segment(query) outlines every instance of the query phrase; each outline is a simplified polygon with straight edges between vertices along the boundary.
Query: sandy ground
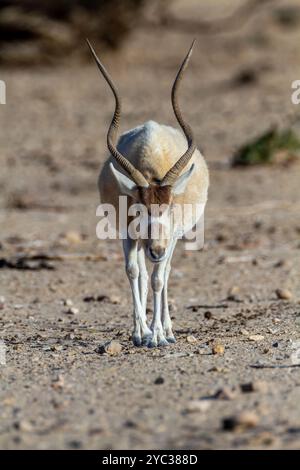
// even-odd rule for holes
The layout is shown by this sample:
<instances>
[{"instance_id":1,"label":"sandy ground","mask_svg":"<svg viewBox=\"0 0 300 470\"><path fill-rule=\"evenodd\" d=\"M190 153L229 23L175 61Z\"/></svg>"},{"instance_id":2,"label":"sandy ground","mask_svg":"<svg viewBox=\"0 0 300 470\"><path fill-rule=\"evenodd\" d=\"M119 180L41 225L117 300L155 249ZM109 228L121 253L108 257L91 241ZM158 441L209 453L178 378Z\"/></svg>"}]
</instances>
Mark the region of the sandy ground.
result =
<instances>
[{"instance_id":1,"label":"sandy ground","mask_svg":"<svg viewBox=\"0 0 300 470\"><path fill-rule=\"evenodd\" d=\"M7 104L0 108L1 153L0 198L0 295L5 297L0 314L0 337L6 344L6 365L0 365L0 449L89 448L100 449L179 448L300 448L300 373L298 352L300 336L300 202L299 187L300 165L233 170L226 163L238 146L273 124L284 125L296 110L290 99L292 81L299 78L299 27L287 29L277 24L269 8L265 8L237 32L210 37L200 36L182 92L182 104L210 166L211 184L205 220L205 249L200 252L185 252L183 241L177 245L170 282L170 295L177 343L166 348L153 350L134 348L129 340L132 326L130 292L124 270L120 242L97 241L95 233L98 198L96 183L99 169L106 156L105 135L113 105L111 95L93 65L34 69L2 69L0 78L7 82ZM124 97L124 130L150 119L176 125L169 101L170 88L177 66L192 39L186 34L158 30L135 32L119 56L106 59ZM205 0L199 8L192 2L177 3L177 14L218 16L225 12ZM36 269L15 269L8 262L18 255L44 253L55 257L49 261L31 261L27 267ZM96 353L98 345L113 338L124 347L117 357ZM251 412L245 425L224 431L224 420L241 412ZM254 82L241 86L236 79L242 70L255 70ZM275 293L278 288L288 289L293 296L288 300L279 300ZM242 392L241 384L258 382L258 391ZM212 354L215 343L225 346L224 354ZM66 299L72 299L75 314L67 314ZM228 299L228 293L233 287L237 293Z\"/></svg>"}]
</instances>

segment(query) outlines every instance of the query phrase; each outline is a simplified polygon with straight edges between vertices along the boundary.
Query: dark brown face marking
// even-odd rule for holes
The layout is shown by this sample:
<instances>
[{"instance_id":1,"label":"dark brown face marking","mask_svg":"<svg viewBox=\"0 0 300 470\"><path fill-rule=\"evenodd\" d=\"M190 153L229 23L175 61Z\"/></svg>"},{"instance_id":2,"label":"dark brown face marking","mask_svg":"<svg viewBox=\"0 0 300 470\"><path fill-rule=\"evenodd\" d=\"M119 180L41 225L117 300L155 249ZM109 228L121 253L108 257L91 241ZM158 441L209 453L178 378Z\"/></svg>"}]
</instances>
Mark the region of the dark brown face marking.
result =
<instances>
[{"instance_id":1,"label":"dark brown face marking","mask_svg":"<svg viewBox=\"0 0 300 470\"><path fill-rule=\"evenodd\" d=\"M171 202L171 186L163 186L152 184L150 184L147 188L143 187L138 187L139 199L140 203L141 203L147 207L148 211L151 209L151 205L154 204L160 205L164 204L169 205Z\"/></svg>"}]
</instances>

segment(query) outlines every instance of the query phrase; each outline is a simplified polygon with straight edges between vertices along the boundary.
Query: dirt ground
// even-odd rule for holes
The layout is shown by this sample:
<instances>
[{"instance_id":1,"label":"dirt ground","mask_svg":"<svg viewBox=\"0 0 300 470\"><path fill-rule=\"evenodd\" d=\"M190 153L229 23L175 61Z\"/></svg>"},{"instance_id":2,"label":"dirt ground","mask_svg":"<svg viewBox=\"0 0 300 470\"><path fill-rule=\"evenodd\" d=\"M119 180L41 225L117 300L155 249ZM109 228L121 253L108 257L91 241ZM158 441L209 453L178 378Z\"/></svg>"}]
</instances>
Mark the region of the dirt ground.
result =
<instances>
[{"instance_id":1,"label":"dirt ground","mask_svg":"<svg viewBox=\"0 0 300 470\"><path fill-rule=\"evenodd\" d=\"M184 448L188 449L293 448L300 447L300 288L300 165L231 169L227 163L237 147L273 124L284 126L297 109L291 102L291 82L300 78L299 26L288 28L277 23L269 5L263 8L235 33L210 36L200 34L181 94L182 105L210 167L211 183L205 219L205 250L198 252L185 252L183 242L179 242L174 257L169 289L177 343L161 349L134 348L130 341L132 322L131 298L119 241L97 241L95 212L98 202L96 183L99 169L106 156L105 137L114 102L94 64L32 69L1 69L0 76L7 84L7 104L0 109L1 155L0 189L0 297L0 337L6 344L6 365L0 365L0 449L42 449L55 448L110 449ZM176 126L170 103L170 88L177 67L192 38L188 34L160 29L153 31L136 30L119 54L105 59L124 97L123 131L149 119ZM216 18L229 11L229 2L205 2L176 2L177 15ZM112 339L119 341L124 349L116 357L96 352L98 345ZM230 417L237 417L242 411L251 413L244 424L232 429ZM25 254L49 256L23 262L16 265L14 258ZM278 288L290 290L292 297L286 300L277 299ZM224 354L212 354L216 344L225 346ZM251 382L257 390L246 392L240 386ZM238 78L250 70L252 78L244 81ZM293 0L276 4L299 5Z\"/></svg>"}]
</instances>

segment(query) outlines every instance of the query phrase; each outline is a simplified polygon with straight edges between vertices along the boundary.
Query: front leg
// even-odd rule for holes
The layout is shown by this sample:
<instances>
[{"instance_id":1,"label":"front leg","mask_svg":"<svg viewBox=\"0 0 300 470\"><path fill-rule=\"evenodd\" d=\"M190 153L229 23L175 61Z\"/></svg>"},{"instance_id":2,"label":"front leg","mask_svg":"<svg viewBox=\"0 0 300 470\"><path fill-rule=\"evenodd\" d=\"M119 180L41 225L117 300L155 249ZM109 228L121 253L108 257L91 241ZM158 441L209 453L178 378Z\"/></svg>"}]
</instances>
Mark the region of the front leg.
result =
<instances>
[{"instance_id":1,"label":"front leg","mask_svg":"<svg viewBox=\"0 0 300 470\"><path fill-rule=\"evenodd\" d=\"M147 345L149 346L147 347L166 346L169 344L164 335L164 333L161 318L162 291L163 291L165 275L165 270L168 258L167 258L160 263L154 266L154 267L151 279L151 283L153 292L154 304L154 309L153 320L151 325L152 335L151 341Z\"/></svg>"},{"instance_id":2,"label":"front leg","mask_svg":"<svg viewBox=\"0 0 300 470\"><path fill-rule=\"evenodd\" d=\"M142 246L138 251L138 256L139 278L139 284L140 298L142 307L145 317L146 317L147 298L148 292L148 274L146 266L144 250Z\"/></svg>"},{"instance_id":3,"label":"front leg","mask_svg":"<svg viewBox=\"0 0 300 470\"><path fill-rule=\"evenodd\" d=\"M176 341L172 329L172 324L169 311L168 296L168 282L171 269L171 262L174 251L177 241L176 237L172 242L170 247L170 251L168 256L168 260L166 265L165 272L164 285L162 293L162 321L163 329L167 339L168 343L175 343Z\"/></svg>"},{"instance_id":4,"label":"front leg","mask_svg":"<svg viewBox=\"0 0 300 470\"><path fill-rule=\"evenodd\" d=\"M134 345L141 346L142 342L142 338L151 336L151 332L147 325L146 320L146 316L141 303L138 278L139 278L139 269L137 255L138 241L128 238L123 241L124 256L125 254L126 271L130 284L132 292L133 304L133 316L134 328L132 337Z\"/></svg>"}]
</instances>

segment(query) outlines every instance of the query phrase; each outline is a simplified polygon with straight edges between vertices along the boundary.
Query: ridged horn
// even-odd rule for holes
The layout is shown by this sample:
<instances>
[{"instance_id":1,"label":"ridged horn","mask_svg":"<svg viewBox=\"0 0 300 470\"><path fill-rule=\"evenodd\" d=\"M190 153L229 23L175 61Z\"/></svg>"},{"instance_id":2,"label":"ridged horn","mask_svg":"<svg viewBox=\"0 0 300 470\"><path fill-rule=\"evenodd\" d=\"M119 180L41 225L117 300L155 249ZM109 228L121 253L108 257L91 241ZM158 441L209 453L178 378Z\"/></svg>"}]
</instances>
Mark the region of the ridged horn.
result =
<instances>
[{"instance_id":1,"label":"ridged horn","mask_svg":"<svg viewBox=\"0 0 300 470\"><path fill-rule=\"evenodd\" d=\"M130 161L125 158L117 149L117 138L119 126L121 115L121 101L120 96L114 84L112 79L106 69L97 56L93 48L88 39L86 41L97 65L99 69L112 91L115 99L115 109L113 117L107 133L107 145L109 150L112 155L121 166L127 173L136 184L138 186L144 187L148 187L148 183L147 181L140 171L135 168Z\"/></svg>"},{"instance_id":2,"label":"ridged horn","mask_svg":"<svg viewBox=\"0 0 300 470\"><path fill-rule=\"evenodd\" d=\"M193 132L189 124L185 122L182 116L178 101L178 89L191 56L195 40L193 40L192 44L187 54L180 67L176 77L172 88L172 92L171 96L173 109L178 122L184 133L186 137L188 143L188 147L187 151L183 154L170 170L168 170L161 183L162 186L169 185L173 185L179 176L182 171L186 166L190 160L196 148L196 144L194 138Z\"/></svg>"}]
</instances>

